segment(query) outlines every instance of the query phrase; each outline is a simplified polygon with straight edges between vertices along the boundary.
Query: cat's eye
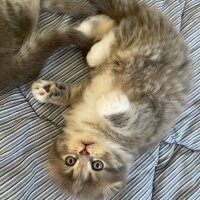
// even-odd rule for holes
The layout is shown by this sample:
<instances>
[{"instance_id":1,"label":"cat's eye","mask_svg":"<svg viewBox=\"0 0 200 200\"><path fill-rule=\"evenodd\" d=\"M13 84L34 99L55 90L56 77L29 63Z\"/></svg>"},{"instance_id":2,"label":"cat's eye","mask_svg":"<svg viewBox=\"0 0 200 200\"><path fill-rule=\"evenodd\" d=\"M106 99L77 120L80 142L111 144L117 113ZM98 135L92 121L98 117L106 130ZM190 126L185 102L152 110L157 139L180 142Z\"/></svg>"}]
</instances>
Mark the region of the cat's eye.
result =
<instances>
[{"instance_id":1,"label":"cat's eye","mask_svg":"<svg viewBox=\"0 0 200 200\"><path fill-rule=\"evenodd\" d=\"M95 171L101 171L104 167L104 165L102 161L98 160L94 161L92 163L92 169Z\"/></svg>"},{"instance_id":2,"label":"cat's eye","mask_svg":"<svg viewBox=\"0 0 200 200\"><path fill-rule=\"evenodd\" d=\"M68 166L74 166L77 160L77 159L72 156L69 156L65 158L65 164Z\"/></svg>"}]
</instances>

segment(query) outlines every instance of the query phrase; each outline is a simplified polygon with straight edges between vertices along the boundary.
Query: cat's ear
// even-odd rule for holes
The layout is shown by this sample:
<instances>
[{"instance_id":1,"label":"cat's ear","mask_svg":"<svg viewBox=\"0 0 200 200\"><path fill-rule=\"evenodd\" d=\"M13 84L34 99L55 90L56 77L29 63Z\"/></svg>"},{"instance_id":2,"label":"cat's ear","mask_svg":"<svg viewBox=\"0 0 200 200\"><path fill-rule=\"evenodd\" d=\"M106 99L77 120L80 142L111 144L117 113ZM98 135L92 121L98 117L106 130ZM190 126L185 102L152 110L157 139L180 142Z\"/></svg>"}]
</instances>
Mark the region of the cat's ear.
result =
<instances>
[{"instance_id":1,"label":"cat's ear","mask_svg":"<svg viewBox=\"0 0 200 200\"><path fill-rule=\"evenodd\" d=\"M119 191L122 187L123 186L123 182L119 182L121 181L113 183L112 183L108 186L107 187L105 190L105 197L107 197L114 196L112 195Z\"/></svg>"}]
</instances>

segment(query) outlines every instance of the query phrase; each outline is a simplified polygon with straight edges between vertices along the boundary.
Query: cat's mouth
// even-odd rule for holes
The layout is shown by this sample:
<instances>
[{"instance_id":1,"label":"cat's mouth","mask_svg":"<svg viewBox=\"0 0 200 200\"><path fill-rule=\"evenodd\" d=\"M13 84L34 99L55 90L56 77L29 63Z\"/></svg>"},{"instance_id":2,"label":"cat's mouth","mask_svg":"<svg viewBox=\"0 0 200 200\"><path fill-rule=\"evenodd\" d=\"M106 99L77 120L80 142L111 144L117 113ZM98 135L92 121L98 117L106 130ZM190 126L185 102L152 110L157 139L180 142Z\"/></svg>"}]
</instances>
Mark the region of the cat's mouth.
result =
<instances>
[{"instance_id":1,"label":"cat's mouth","mask_svg":"<svg viewBox=\"0 0 200 200\"><path fill-rule=\"evenodd\" d=\"M90 153L86 150L88 149L84 149L79 152L81 155L90 155Z\"/></svg>"},{"instance_id":2,"label":"cat's mouth","mask_svg":"<svg viewBox=\"0 0 200 200\"><path fill-rule=\"evenodd\" d=\"M87 149L87 147L94 144L93 142L84 142L86 141L82 142L84 141L80 142L84 145L83 151L82 149L79 153L82 155L90 155L90 154Z\"/></svg>"}]
</instances>

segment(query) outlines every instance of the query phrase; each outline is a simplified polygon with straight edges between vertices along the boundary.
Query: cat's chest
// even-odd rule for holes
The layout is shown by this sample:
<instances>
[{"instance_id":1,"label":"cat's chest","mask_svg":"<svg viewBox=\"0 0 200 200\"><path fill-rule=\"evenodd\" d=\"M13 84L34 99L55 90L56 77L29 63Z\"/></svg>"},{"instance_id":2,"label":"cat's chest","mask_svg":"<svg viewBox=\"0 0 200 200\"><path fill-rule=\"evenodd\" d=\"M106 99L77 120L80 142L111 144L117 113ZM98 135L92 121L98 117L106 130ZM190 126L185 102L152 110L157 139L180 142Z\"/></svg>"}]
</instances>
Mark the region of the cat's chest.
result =
<instances>
[{"instance_id":1,"label":"cat's chest","mask_svg":"<svg viewBox=\"0 0 200 200\"><path fill-rule=\"evenodd\" d=\"M97 103L100 98L104 95L108 94L113 91L113 79L111 74L109 71L105 71L107 72L98 75L93 78L90 84L91 85L88 85L83 94L83 97L81 102L75 106L73 111L75 118L79 120L80 122L83 121L91 121L99 119L99 117L97 113Z\"/></svg>"},{"instance_id":2,"label":"cat's chest","mask_svg":"<svg viewBox=\"0 0 200 200\"><path fill-rule=\"evenodd\" d=\"M83 101L89 105L93 106L100 97L109 93L113 91L114 88L113 83L113 76L111 72L109 71L105 71L105 72L94 77L91 82L86 89L83 95Z\"/></svg>"}]
</instances>

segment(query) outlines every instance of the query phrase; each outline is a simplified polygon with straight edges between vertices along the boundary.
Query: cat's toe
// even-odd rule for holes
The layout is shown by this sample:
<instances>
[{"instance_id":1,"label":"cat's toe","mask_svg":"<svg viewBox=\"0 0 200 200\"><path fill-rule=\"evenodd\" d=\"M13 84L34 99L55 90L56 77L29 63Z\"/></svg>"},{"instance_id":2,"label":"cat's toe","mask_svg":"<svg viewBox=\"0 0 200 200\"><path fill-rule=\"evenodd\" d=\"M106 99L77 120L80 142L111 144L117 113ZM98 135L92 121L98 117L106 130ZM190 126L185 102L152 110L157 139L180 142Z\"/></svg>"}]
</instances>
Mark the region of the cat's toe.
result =
<instances>
[{"instance_id":1,"label":"cat's toe","mask_svg":"<svg viewBox=\"0 0 200 200\"><path fill-rule=\"evenodd\" d=\"M52 81L39 80L35 82L34 82L32 86L32 93L36 100L37 99L39 102L44 103L48 102L48 98L50 93L51 88L55 85L54 84Z\"/></svg>"}]
</instances>

